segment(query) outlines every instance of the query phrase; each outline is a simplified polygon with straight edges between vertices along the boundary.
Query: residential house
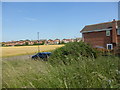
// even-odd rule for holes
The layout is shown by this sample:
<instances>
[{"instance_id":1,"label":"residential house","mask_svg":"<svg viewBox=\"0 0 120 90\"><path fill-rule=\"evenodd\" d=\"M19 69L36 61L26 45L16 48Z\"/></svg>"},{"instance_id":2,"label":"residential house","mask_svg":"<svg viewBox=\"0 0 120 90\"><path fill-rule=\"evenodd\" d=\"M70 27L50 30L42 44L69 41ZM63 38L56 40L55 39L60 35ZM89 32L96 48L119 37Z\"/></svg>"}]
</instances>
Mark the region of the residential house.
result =
<instances>
[{"instance_id":1,"label":"residential house","mask_svg":"<svg viewBox=\"0 0 120 90\"><path fill-rule=\"evenodd\" d=\"M42 41L44 44L45 46L47 43L47 39L42 39Z\"/></svg>"},{"instance_id":2,"label":"residential house","mask_svg":"<svg viewBox=\"0 0 120 90\"><path fill-rule=\"evenodd\" d=\"M54 44L54 40L50 39L47 41L47 44Z\"/></svg>"},{"instance_id":3,"label":"residential house","mask_svg":"<svg viewBox=\"0 0 120 90\"><path fill-rule=\"evenodd\" d=\"M63 39L61 42L67 43L72 42L72 39Z\"/></svg>"},{"instance_id":4,"label":"residential house","mask_svg":"<svg viewBox=\"0 0 120 90\"><path fill-rule=\"evenodd\" d=\"M24 41L16 41L16 45L23 45L27 42Z\"/></svg>"},{"instance_id":5,"label":"residential house","mask_svg":"<svg viewBox=\"0 0 120 90\"><path fill-rule=\"evenodd\" d=\"M72 42L79 42L83 39L82 38L78 38L80 37L73 39L72 38Z\"/></svg>"},{"instance_id":6,"label":"residential house","mask_svg":"<svg viewBox=\"0 0 120 90\"><path fill-rule=\"evenodd\" d=\"M37 44L42 44L44 42L41 40L34 40L30 43Z\"/></svg>"},{"instance_id":7,"label":"residential house","mask_svg":"<svg viewBox=\"0 0 120 90\"><path fill-rule=\"evenodd\" d=\"M59 44L60 43L60 39L55 39L54 42L54 44Z\"/></svg>"},{"instance_id":8,"label":"residential house","mask_svg":"<svg viewBox=\"0 0 120 90\"><path fill-rule=\"evenodd\" d=\"M32 41L27 41L28 43L28 45L33 45L35 43Z\"/></svg>"},{"instance_id":9,"label":"residential house","mask_svg":"<svg viewBox=\"0 0 120 90\"><path fill-rule=\"evenodd\" d=\"M14 46L15 44L13 41L11 42L6 42L5 41L4 46Z\"/></svg>"},{"instance_id":10,"label":"residential house","mask_svg":"<svg viewBox=\"0 0 120 90\"><path fill-rule=\"evenodd\" d=\"M76 41L79 42L83 39L81 38L76 38Z\"/></svg>"},{"instance_id":11,"label":"residential house","mask_svg":"<svg viewBox=\"0 0 120 90\"><path fill-rule=\"evenodd\" d=\"M120 45L120 20L116 21L114 18L113 21L109 22L102 23L90 25L85 26L80 32L82 33L82 37L84 42L87 43L88 43L94 47L103 47L107 49L111 49L115 48L119 43Z\"/></svg>"}]
</instances>

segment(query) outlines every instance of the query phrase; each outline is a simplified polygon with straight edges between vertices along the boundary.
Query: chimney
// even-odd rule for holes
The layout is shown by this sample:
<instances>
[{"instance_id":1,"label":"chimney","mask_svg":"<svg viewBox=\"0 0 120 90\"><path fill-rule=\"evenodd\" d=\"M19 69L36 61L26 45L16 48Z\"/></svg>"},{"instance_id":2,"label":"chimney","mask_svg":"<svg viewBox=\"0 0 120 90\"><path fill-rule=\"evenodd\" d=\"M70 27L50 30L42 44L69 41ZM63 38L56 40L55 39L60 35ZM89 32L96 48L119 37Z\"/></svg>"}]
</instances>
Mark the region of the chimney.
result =
<instances>
[{"instance_id":1,"label":"chimney","mask_svg":"<svg viewBox=\"0 0 120 90\"><path fill-rule=\"evenodd\" d=\"M116 27L116 23L115 19L113 19L112 24L112 43L117 44L117 34Z\"/></svg>"}]
</instances>

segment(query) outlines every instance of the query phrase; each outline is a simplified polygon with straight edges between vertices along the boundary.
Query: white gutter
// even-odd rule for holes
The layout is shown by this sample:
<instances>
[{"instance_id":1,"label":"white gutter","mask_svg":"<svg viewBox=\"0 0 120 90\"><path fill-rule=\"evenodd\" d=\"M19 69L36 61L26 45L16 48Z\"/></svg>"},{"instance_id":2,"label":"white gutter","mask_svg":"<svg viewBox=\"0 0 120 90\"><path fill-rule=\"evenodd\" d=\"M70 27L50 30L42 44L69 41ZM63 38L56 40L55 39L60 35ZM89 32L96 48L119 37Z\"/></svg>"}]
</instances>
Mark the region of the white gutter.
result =
<instances>
[{"instance_id":1,"label":"white gutter","mask_svg":"<svg viewBox=\"0 0 120 90\"><path fill-rule=\"evenodd\" d=\"M112 30L112 28L108 29L101 29L88 31L83 31L80 33L85 33L92 32L103 31Z\"/></svg>"}]
</instances>

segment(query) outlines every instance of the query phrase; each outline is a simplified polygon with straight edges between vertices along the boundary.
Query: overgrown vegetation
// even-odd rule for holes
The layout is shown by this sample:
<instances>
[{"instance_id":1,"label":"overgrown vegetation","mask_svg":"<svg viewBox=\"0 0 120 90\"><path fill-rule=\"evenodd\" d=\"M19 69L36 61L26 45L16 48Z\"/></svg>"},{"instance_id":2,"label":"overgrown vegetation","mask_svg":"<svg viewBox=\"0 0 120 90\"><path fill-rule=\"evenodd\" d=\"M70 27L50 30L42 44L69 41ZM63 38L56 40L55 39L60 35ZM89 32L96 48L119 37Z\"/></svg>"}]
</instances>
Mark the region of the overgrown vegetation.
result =
<instances>
[{"instance_id":1,"label":"overgrown vegetation","mask_svg":"<svg viewBox=\"0 0 120 90\"><path fill-rule=\"evenodd\" d=\"M74 43L70 43L65 46L54 51L53 50L53 54L50 58L48 62L40 61L35 61L30 59L24 60L19 60L21 59L15 60L3 61L3 88L119 88L119 80L120 80L119 76L120 72L118 70L118 64L119 58L114 56L97 56L97 52L88 45L87 45L82 42L79 43L75 42Z\"/></svg>"},{"instance_id":2,"label":"overgrown vegetation","mask_svg":"<svg viewBox=\"0 0 120 90\"><path fill-rule=\"evenodd\" d=\"M120 44L116 45L118 46L113 50L113 52L115 55L120 57Z\"/></svg>"},{"instance_id":3,"label":"overgrown vegetation","mask_svg":"<svg viewBox=\"0 0 120 90\"><path fill-rule=\"evenodd\" d=\"M72 59L77 60L78 60L78 57L85 58L83 57L92 58L97 58L98 51L95 50L97 49L90 48L92 47L88 45L83 42L71 42L62 47L57 49L56 50L52 52L52 56L50 57L49 61L54 64L61 64L59 63L69 64L70 63Z\"/></svg>"}]
</instances>

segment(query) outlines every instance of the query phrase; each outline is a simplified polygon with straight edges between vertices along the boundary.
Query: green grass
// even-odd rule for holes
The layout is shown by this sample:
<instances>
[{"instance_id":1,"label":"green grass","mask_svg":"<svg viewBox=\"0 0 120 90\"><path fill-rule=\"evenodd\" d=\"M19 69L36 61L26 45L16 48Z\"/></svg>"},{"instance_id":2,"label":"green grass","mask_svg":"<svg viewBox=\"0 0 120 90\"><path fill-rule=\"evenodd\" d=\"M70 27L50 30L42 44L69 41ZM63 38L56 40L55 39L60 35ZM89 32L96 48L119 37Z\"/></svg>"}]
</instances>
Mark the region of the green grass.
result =
<instances>
[{"instance_id":1,"label":"green grass","mask_svg":"<svg viewBox=\"0 0 120 90\"><path fill-rule=\"evenodd\" d=\"M24 60L20 59L16 60L4 60L3 63L3 80L2 84L3 88L119 88L120 86L119 82L118 84L120 78L119 76L120 72L118 70L118 62L120 58L113 56L98 56L95 58L90 56L89 58L88 55L94 55L88 52L93 49L91 49L87 46L83 47L88 49L85 49L84 50L87 50L87 54L86 55L86 51L84 51L82 54L85 56L80 55L76 54L78 53L80 52L78 44L78 49L76 45L76 49L74 48L75 53L76 53L75 55L72 56L72 54L66 54L64 58L60 56L55 58L55 55L52 55L48 62L42 61L36 61L29 59ZM66 51L66 53L68 53L74 50L69 50L67 49L73 47L73 45L69 46L67 43L68 47L61 47L64 48L62 52ZM95 55L96 55L94 49L93 51ZM55 50L53 53L54 53L57 51Z\"/></svg>"},{"instance_id":2,"label":"green grass","mask_svg":"<svg viewBox=\"0 0 120 90\"><path fill-rule=\"evenodd\" d=\"M118 81L118 62L119 58L115 57L100 57L96 59L90 59L86 58L82 59L79 57L78 56L79 61L73 61L72 64L68 65L62 65L54 66L52 65L48 62L39 61L25 60L17 60L3 61L3 88L44 88L115 88L119 86Z\"/></svg>"}]
</instances>

